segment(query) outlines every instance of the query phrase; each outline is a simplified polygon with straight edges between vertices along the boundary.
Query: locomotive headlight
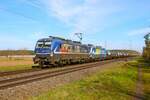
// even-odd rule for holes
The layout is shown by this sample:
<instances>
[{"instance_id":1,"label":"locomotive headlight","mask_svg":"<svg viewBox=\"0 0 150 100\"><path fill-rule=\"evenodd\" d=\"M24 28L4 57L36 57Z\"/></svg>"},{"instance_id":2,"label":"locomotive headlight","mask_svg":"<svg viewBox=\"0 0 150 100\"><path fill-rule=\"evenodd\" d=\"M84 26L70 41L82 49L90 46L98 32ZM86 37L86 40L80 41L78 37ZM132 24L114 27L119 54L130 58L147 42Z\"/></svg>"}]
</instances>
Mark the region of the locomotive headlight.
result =
<instances>
[{"instance_id":1,"label":"locomotive headlight","mask_svg":"<svg viewBox=\"0 0 150 100\"><path fill-rule=\"evenodd\" d=\"M53 54L53 53L51 53L50 55L52 58Z\"/></svg>"}]
</instances>

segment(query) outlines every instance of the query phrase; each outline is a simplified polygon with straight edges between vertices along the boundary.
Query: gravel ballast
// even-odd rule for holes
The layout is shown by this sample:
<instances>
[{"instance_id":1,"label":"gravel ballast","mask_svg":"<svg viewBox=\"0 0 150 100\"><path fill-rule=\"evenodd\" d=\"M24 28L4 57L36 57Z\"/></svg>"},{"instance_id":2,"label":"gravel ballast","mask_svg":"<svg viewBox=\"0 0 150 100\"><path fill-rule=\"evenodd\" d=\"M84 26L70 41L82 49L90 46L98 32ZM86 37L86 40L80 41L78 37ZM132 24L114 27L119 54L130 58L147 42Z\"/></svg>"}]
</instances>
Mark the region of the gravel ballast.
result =
<instances>
[{"instance_id":1,"label":"gravel ballast","mask_svg":"<svg viewBox=\"0 0 150 100\"><path fill-rule=\"evenodd\" d=\"M48 92L47 91L56 87L61 86L67 83L73 82L77 80L79 80L98 71L102 71L103 69L113 67L118 66L124 63L122 62L124 61L116 61L118 62L108 63L110 64L101 65L97 67L86 69L70 73L65 74L63 75L52 77L38 81L37 81L23 85L22 85L15 87L4 90L0 90L0 100L27 100L33 96L37 96L44 92Z\"/></svg>"}]
</instances>

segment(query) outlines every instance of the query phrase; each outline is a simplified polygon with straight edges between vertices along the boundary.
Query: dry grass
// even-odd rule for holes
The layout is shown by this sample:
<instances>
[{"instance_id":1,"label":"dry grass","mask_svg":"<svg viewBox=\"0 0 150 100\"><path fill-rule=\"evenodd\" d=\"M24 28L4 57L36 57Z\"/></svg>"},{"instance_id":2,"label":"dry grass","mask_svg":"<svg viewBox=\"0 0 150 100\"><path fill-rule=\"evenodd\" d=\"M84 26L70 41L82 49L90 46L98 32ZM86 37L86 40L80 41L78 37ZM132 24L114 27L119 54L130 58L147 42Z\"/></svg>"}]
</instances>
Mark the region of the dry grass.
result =
<instances>
[{"instance_id":1,"label":"dry grass","mask_svg":"<svg viewBox=\"0 0 150 100\"><path fill-rule=\"evenodd\" d=\"M31 68L31 67L33 64L32 58L0 58L0 71L6 71L19 70L24 69Z\"/></svg>"}]
</instances>

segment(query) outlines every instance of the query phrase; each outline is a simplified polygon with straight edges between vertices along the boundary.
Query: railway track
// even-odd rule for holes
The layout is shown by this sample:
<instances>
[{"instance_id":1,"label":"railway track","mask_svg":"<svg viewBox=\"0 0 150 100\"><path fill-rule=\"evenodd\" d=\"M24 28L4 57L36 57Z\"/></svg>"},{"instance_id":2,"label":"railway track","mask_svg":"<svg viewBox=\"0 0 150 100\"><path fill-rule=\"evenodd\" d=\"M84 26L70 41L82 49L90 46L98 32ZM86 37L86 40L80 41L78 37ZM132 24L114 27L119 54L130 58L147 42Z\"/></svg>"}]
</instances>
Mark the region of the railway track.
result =
<instances>
[{"instance_id":1,"label":"railway track","mask_svg":"<svg viewBox=\"0 0 150 100\"><path fill-rule=\"evenodd\" d=\"M14 78L5 79L0 81L0 90L1 90L17 86L29 83L40 80L56 76L65 74L81 70L90 68L94 67L98 67L98 66L114 62L123 60L125 59L114 59L116 60L112 60L97 62L87 64L77 65L73 67L65 67L65 68L52 71L51 70L44 72L31 74L30 76L30 74L25 76L22 76Z\"/></svg>"},{"instance_id":2,"label":"railway track","mask_svg":"<svg viewBox=\"0 0 150 100\"><path fill-rule=\"evenodd\" d=\"M41 71L41 69L26 69L24 70L11 71L5 72L0 72L0 77L2 77L12 75L20 74L24 73L28 73L37 71Z\"/></svg>"}]
</instances>

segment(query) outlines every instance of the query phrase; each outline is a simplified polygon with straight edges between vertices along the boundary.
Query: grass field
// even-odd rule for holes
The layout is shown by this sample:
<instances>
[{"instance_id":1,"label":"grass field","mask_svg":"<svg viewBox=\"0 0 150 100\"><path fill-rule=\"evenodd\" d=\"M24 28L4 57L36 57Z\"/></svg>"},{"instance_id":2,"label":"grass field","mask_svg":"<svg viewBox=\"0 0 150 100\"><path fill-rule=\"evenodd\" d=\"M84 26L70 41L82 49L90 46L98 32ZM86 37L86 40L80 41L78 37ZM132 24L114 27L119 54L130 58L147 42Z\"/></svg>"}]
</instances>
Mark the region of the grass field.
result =
<instances>
[{"instance_id":1,"label":"grass field","mask_svg":"<svg viewBox=\"0 0 150 100\"><path fill-rule=\"evenodd\" d=\"M95 74L79 81L60 87L57 88L52 90L49 90L49 92L41 94L41 95L37 97L33 97L32 100L131 100L136 96L136 92L137 78L138 77L137 73L137 67L140 62L136 61L131 61L127 63L122 66L113 67L109 69L106 69ZM146 67L142 67L143 71L143 77L142 75L143 83L143 95L145 99L146 100L148 100L150 97L149 98L150 92L150 70L150 66L149 65ZM142 65L145 66L145 64Z\"/></svg>"},{"instance_id":2,"label":"grass field","mask_svg":"<svg viewBox=\"0 0 150 100\"><path fill-rule=\"evenodd\" d=\"M4 57L6 58L0 58L0 72L5 71L10 71L19 70L28 69L32 68L32 65L34 65L32 59L33 58L8 58Z\"/></svg>"}]
</instances>

